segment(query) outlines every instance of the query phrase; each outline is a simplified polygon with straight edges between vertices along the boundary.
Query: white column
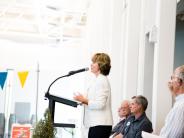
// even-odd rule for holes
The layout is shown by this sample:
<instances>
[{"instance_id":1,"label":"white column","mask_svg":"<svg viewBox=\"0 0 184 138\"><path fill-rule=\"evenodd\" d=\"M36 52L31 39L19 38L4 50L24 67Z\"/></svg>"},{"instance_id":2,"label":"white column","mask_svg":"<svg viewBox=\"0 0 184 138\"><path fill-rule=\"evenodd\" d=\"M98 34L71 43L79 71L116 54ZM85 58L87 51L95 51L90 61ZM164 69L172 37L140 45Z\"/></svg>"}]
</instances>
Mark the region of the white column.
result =
<instances>
[{"instance_id":1,"label":"white column","mask_svg":"<svg viewBox=\"0 0 184 138\"><path fill-rule=\"evenodd\" d=\"M141 59L139 61L139 80L140 78L139 83L138 94L142 94L143 95L147 98L148 102L148 107L146 111L148 117L149 117L150 120L152 116L152 103L153 85L153 74L154 56L154 43L150 43L149 41L149 37L147 34L145 37L145 43L141 48L140 50L142 50L140 56Z\"/></svg>"},{"instance_id":2,"label":"white column","mask_svg":"<svg viewBox=\"0 0 184 138\"><path fill-rule=\"evenodd\" d=\"M158 134L164 123L165 118L167 114L171 108L172 104L172 100L171 95L167 87L167 83L173 71L174 46L175 34L175 27L176 7L176 1L161 0L157 0L157 15L156 24L158 27L158 41L156 45L155 44L154 66L153 87L153 103L152 118L154 130L154 132Z\"/></svg>"},{"instance_id":3,"label":"white column","mask_svg":"<svg viewBox=\"0 0 184 138\"><path fill-rule=\"evenodd\" d=\"M155 43L149 40L152 27L155 26L155 21L154 23L155 17L154 11L156 11L155 6L156 4L154 0L154 2L149 0L149 4L147 1L148 0L141 0L141 18L140 16L141 23L140 32L139 53L138 72L138 83L137 94L139 94L143 95L147 98L148 102L148 107L146 111L147 115L151 120L152 116L152 98L153 90L152 92L153 86L153 73L154 55L154 49ZM151 19L151 23L150 21Z\"/></svg>"},{"instance_id":4,"label":"white column","mask_svg":"<svg viewBox=\"0 0 184 138\"><path fill-rule=\"evenodd\" d=\"M156 5L155 0L141 0L141 11L140 24L140 28L139 45L139 55L138 72L138 89L137 87L138 94L143 94L143 96L145 91L144 89L145 85L146 85L144 81L145 81L145 70L146 66L149 66L145 63L147 59L148 58L149 58L149 61L152 56L152 55L149 55L151 51L151 44L154 48L154 43L150 43L149 40L149 35L152 28L155 24L155 16L156 8L155 10ZM147 57L145 57L146 55ZM151 53L152 54L153 52Z\"/></svg>"},{"instance_id":5,"label":"white column","mask_svg":"<svg viewBox=\"0 0 184 138\"><path fill-rule=\"evenodd\" d=\"M123 91L122 86L123 76L124 66L123 62L124 54L124 37L126 29L125 25L126 21L126 6L125 1L119 0L111 0L112 4L111 3L112 8L111 17L112 15L111 34L110 52L112 63L112 67L110 75L110 79L112 92L112 107L114 123L115 125L119 120L118 114L117 110L121 103L123 99Z\"/></svg>"},{"instance_id":6,"label":"white column","mask_svg":"<svg viewBox=\"0 0 184 138\"><path fill-rule=\"evenodd\" d=\"M123 60L124 66L123 82L122 87L123 85L123 98L129 99L130 98L135 95L137 95L138 68L139 42L140 21L141 6L141 2L139 1L130 0L128 1L127 2L127 12L126 27L127 29L125 33L125 39L124 58L123 57L124 61Z\"/></svg>"}]
</instances>

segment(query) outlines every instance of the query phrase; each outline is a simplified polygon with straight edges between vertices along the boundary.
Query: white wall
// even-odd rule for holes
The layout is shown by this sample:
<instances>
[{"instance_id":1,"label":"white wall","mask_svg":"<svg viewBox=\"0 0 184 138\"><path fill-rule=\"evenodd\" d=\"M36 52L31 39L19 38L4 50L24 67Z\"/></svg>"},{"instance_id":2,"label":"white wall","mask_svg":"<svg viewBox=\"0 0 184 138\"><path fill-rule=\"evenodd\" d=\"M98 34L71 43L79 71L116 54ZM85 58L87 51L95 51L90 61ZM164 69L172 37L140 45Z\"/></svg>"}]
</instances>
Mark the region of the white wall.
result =
<instances>
[{"instance_id":1,"label":"white wall","mask_svg":"<svg viewBox=\"0 0 184 138\"><path fill-rule=\"evenodd\" d=\"M123 88L123 98L130 99L132 96L137 95L138 73L138 68L139 42L140 23L140 17L141 9L140 11L141 3L140 1L135 1L131 0L126 2L126 16L124 16L124 20L126 21L124 28L126 28L126 31L125 31L123 36L125 37L124 47L123 52L124 50L124 55L123 59L124 65L124 70L123 75L124 73L122 86Z\"/></svg>"},{"instance_id":2,"label":"white wall","mask_svg":"<svg viewBox=\"0 0 184 138\"><path fill-rule=\"evenodd\" d=\"M170 1L162 0L164 1L146 0L142 0L140 9L141 11L141 18L140 22L136 22L139 28L139 23L140 23L139 46L139 53L138 76L138 94L143 94L148 98L149 104L147 113L149 118L151 119L153 123L154 133L158 134L160 130L164 123L165 117L170 109L172 104L172 98L167 87L167 82L171 73L173 69L174 49L175 20L176 6L176 1ZM154 39L150 39L150 36L153 36ZM152 30L153 27L156 30ZM164 105L163 103L164 100Z\"/></svg>"},{"instance_id":3,"label":"white wall","mask_svg":"<svg viewBox=\"0 0 184 138\"><path fill-rule=\"evenodd\" d=\"M161 1L157 0L157 8L158 14L157 12L156 26L158 26L158 44L157 42L155 46L154 65L154 69L153 90L153 108L152 113L153 117L152 119L155 133L159 133L160 130L164 124L165 118L167 114L171 108L172 104L172 99L171 95L167 86L167 83L173 71L174 55L174 48L175 32L175 28L176 8L176 1L169 1L165 0Z\"/></svg>"},{"instance_id":4,"label":"white wall","mask_svg":"<svg viewBox=\"0 0 184 138\"><path fill-rule=\"evenodd\" d=\"M172 98L167 87L167 81L168 81L173 69L174 49L175 22L176 6L176 1L169 1L165 0L161 1L149 0L143 0L137 4L135 1L128 1L127 10L126 16L124 18L127 22L125 36L125 49L124 49L126 53L123 59L125 64L124 67L124 77L123 90L124 96L128 98L136 94L142 94L147 97L149 102L148 111L148 117L152 120L153 124L154 132L158 134L160 130L164 123L165 117L171 108L172 102ZM149 38L152 36L153 40ZM152 80L148 82L146 82L147 80Z\"/></svg>"},{"instance_id":5,"label":"white wall","mask_svg":"<svg viewBox=\"0 0 184 138\"><path fill-rule=\"evenodd\" d=\"M110 33L111 15L110 0L90 0L89 8L88 9L87 14L86 33L86 44L89 48L90 53L94 53L98 51L105 52L109 52L110 40Z\"/></svg>"},{"instance_id":6,"label":"white wall","mask_svg":"<svg viewBox=\"0 0 184 138\"><path fill-rule=\"evenodd\" d=\"M115 0L117 1L112 1L111 8L112 8L112 12L110 17L112 17L111 22L111 32L110 36L111 40L110 45L110 53L112 62L112 66L111 71L110 78L112 90L112 108L114 120L114 124L116 124L119 120L117 109L118 109L123 99L123 89L122 85L123 79L124 63L123 58L125 53L124 52L124 42L125 38L123 35L125 30L123 30L125 25L125 20L123 20L125 15L126 10L124 1L120 0Z\"/></svg>"},{"instance_id":7,"label":"white wall","mask_svg":"<svg viewBox=\"0 0 184 138\"><path fill-rule=\"evenodd\" d=\"M154 59L153 61L154 55L154 43L150 43L149 39L151 30L154 25L155 27L156 19L156 13L157 9L156 8L157 4L155 0L142 0L141 3L141 11L140 28L139 40L140 38L139 45L139 54L138 73L138 86L137 90L138 94L141 94L146 96L149 102L147 112L148 117L151 119L152 115L152 96L153 78L153 65Z\"/></svg>"}]
</instances>

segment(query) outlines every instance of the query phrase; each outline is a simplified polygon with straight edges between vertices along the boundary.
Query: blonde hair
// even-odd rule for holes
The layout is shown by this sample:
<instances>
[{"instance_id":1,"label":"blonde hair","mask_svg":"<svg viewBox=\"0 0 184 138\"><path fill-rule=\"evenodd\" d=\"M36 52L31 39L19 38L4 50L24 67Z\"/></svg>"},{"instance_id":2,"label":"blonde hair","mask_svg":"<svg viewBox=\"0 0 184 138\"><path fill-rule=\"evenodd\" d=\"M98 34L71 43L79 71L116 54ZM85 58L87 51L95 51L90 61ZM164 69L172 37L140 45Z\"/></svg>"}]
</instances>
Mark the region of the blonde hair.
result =
<instances>
[{"instance_id":1,"label":"blonde hair","mask_svg":"<svg viewBox=\"0 0 184 138\"><path fill-rule=\"evenodd\" d=\"M92 60L93 63L97 63L99 67L100 71L103 75L109 75L111 67L111 61L109 55L105 53L97 53L93 55Z\"/></svg>"}]
</instances>

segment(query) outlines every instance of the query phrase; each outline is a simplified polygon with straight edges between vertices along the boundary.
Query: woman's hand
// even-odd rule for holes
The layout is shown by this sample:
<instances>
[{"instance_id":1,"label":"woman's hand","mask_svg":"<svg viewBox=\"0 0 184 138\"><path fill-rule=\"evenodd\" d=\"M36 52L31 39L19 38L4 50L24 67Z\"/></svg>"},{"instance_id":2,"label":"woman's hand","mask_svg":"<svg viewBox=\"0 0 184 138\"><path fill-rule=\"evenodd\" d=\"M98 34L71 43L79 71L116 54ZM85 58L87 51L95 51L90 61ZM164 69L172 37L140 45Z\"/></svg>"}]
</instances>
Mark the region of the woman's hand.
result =
<instances>
[{"instance_id":1,"label":"woman's hand","mask_svg":"<svg viewBox=\"0 0 184 138\"><path fill-rule=\"evenodd\" d=\"M119 134L112 138L123 138L123 135L121 133Z\"/></svg>"},{"instance_id":2,"label":"woman's hand","mask_svg":"<svg viewBox=\"0 0 184 138\"><path fill-rule=\"evenodd\" d=\"M74 94L74 97L73 97L75 100L87 105L88 105L88 99L83 96L82 94L78 93L79 94Z\"/></svg>"}]
</instances>

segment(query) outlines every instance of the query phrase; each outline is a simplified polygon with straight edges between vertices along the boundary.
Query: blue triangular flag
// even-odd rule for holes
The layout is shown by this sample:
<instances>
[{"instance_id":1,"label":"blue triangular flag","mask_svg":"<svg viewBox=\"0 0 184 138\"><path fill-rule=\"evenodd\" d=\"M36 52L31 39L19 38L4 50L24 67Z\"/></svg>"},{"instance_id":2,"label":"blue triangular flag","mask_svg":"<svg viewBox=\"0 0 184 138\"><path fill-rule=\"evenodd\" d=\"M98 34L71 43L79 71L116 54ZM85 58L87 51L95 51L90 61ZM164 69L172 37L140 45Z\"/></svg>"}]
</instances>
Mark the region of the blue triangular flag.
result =
<instances>
[{"instance_id":1,"label":"blue triangular flag","mask_svg":"<svg viewBox=\"0 0 184 138\"><path fill-rule=\"evenodd\" d=\"M7 72L0 72L0 85L3 91L3 89L7 76Z\"/></svg>"}]
</instances>

